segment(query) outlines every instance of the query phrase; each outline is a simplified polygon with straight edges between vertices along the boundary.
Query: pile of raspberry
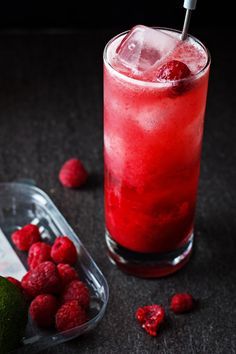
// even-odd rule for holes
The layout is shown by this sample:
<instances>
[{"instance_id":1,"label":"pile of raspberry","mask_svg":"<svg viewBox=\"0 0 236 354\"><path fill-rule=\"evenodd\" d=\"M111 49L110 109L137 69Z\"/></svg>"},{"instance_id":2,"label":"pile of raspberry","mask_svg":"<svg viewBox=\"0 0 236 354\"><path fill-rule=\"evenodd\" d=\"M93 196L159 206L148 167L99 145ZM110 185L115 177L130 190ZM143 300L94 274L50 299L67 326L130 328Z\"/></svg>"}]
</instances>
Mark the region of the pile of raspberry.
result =
<instances>
[{"instance_id":1,"label":"pile of raspberry","mask_svg":"<svg viewBox=\"0 0 236 354\"><path fill-rule=\"evenodd\" d=\"M38 226L32 224L28 224L13 233L11 237L14 244L17 249L28 252L28 264L29 270L25 275L20 282L9 276L8 280L12 282L22 290L30 302L29 313L32 319L39 327L46 328L56 327L57 331L65 331L73 328L85 323L88 319L88 313L90 302L90 294L88 288L84 282L79 279L79 276L74 266L77 261L77 251L72 241L66 236L58 236L52 246L42 240Z\"/></svg>"}]
</instances>

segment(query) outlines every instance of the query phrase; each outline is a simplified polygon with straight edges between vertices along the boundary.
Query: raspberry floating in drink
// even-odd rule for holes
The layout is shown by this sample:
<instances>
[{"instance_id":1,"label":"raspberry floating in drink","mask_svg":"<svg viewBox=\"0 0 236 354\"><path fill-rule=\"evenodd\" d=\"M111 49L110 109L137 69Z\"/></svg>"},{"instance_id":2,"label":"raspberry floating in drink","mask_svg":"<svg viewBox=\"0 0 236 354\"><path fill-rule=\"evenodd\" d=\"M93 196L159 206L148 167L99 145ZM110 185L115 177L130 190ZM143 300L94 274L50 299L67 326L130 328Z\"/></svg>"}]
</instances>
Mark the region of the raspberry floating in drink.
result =
<instances>
[{"instance_id":1,"label":"raspberry floating in drink","mask_svg":"<svg viewBox=\"0 0 236 354\"><path fill-rule=\"evenodd\" d=\"M156 76L157 80L162 81L171 81L180 80L189 77L191 73L187 65L182 62L175 60L171 60L164 64L160 67L158 69L156 73Z\"/></svg>"}]
</instances>

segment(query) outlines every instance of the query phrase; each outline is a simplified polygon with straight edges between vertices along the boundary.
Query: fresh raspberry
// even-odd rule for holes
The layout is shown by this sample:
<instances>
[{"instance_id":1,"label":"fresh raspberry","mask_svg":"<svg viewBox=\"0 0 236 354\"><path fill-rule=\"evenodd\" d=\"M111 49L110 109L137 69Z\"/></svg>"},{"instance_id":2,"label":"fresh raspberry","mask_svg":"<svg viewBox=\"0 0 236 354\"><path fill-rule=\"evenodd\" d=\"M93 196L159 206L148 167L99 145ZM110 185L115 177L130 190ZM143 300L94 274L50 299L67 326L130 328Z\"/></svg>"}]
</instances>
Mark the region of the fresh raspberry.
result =
<instances>
[{"instance_id":1,"label":"fresh raspberry","mask_svg":"<svg viewBox=\"0 0 236 354\"><path fill-rule=\"evenodd\" d=\"M21 284L26 293L30 297L35 297L40 294L53 294L59 292L60 288L60 281L58 272L56 267L54 263L48 261L40 264L35 268L29 271L22 279Z\"/></svg>"},{"instance_id":2,"label":"fresh raspberry","mask_svg":"<svg viewBox=\"0 0 236 354\"><path fill-rule=\"evenodd\" d=\"M55 316L59 306L58 305L58 301L55 296L48 294L42 294L38 296L31 302L30 306L29 311L31 318L35 321L37 325L41 327L46 328L53 326L55 322Z\"/></svg>"},{"instance_id":3,"label":"fresh raspberry","mask_svg":"<svg viewBox=\"0 0 236 354\"><path fill-rule=\"evenodd\" d=\"M59 309L56 314L56 326L59 332L64 331L71 329L80 325L86 322L88 318L87 317L86 313L83 307L80 306L76 300L75 300L68 302L63 305Z\"/></svg>"},{"instance_id":4,"label":"fresh raspberry","mask_svg":"<svg viewBox=\"0 0 236 354\"><path fill-rule=\"evenodd\" d=\"M77 280L73 281L67 285L61 296L62 303L64 303L73 300L77 300L79 304L80 305L85 308L88 308L90 301L90 296L89 291L87 287L84 282Z\"/></svg>"},{"instance_id":5,"label":"fresh raspberry","mask_svg":"<svg viewBox=\"0 0 236 354\"><path fill-rule=\"evenodd\" d=\"M148 334L155 337L160 326L163 322L165 317L165 312L162 306L154 304L155 305L146 306L138 308L136 312L136 318L142 326L142 327Z\"/></svg>"},{"instance_id":6,"label":"fresh raspberry","mask_svg":"<svg viewBox=\"0 0 236 354\"><path fill-rule=\"evenodd\" d=\"M182 62L176 60L172 60L164 64L157 70L156 74L156 78L161 81L171 81L183 79L188 77L191 73L187 65Z\"/></svg>"},{"instance_id":7,"label":"fresh raspberry","mask_svg":"<svg viewBox=\"0 0 236 354\"><path fill-rule=\"evenodd\" d=\"M9 277L11 276L7 277L6 278L6 279L16 286L18 288L21 290L22 290L21 282L13 277Z\"/></svg>"},{"instance_id":8,"label":"fresh raspberry","mask_svg":"<svg viewBox=\"0 0 236 354\"><path fill-rule=\"evenodd\" d=\"M41 263L47 261L51 261L51 255L50 257L51 250L51 246L43 242L36 242L30 247L28 255L28 265L30 269L34 269L35 268Z\"/></svg>"},{"instance_id":9,"label":"fresh raspberry","mask_svg":"<svg viewBox=\"0 0 236 354\"><path fill-rule=\"evenodd\" d=\"M88 177L88 174L80 160L75 158L72 158L65 162L61 169L59 173L59 179L61 183L64 187L73 188L79 187L85 183Z\"/></svg>"},{"instance_id":10,"label":"fresh raspberry","mask_svg":"<svg viewBox=\"0 0 236 354\"><path fill-rule=\"evenodd\" d=\"M68 284L72 281L79 278L78 274L75 269L68 264L65 264L61 263L57 265L57 267L58 271L62 286L66 286Z\"/></svg>"},{"instance_id":11,"label":"fresh raspberry","mask_svg":"<svg viewBox=\"0 0 236 354\"><path fill-rule=\"evenodd\" d=\"M31 245L36 242L40 241L40 237L41 238L38 226L31 224L29 224L16 231L11 235L12 241L17 248L22 251L28 251Z\"/></svg>"},{"instance_id":12,"label":"fresh raspberry","mask_svg":"<svg viewBox=\"0 0 236 354\"><path fill-rule=\"evenodd\" d=\"M24 291L26 295L29 299L33 298L35 295L34 290L30 287L28 287L28 282L30 278L31 274L31 271L28 271L23 277L21 281L21 286Z\"/></svg>"},{"instance_id":13,"label":"fresh raspberry","mask_svg":"<svg viewBox=\"0 0 236 354\"><path fill-rule=\"evenodd\" d=\"M61 237L57 237L52 247L51 252L51 257L54 261L56 263L67 263L71 265L73 265L77 260L77 251L72 241L66 236L59 236Z\"/></svg>"},{"instance_id":14,"label":"fresh raspberry","mask_svg":"<svg viewBox=\"0 0 236 354\"><path fill-rule=\"evenodd\" d=\"M190 311L193 309L194 305L194 299L192 295L188 293L177 293L179 294L175 294L171 299L170 309L175 313L178 314Z\"/></svg>"}]
</instances>

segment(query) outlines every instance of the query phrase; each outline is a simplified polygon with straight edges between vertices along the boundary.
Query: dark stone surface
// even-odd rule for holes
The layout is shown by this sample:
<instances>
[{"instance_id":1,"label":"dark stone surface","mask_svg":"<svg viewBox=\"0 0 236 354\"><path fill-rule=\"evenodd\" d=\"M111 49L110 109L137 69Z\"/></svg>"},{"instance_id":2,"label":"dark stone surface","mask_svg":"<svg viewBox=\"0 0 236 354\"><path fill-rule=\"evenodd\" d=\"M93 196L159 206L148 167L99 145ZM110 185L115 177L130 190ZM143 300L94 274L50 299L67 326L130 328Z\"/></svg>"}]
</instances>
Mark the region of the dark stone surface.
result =
<instances>
[{"instance_id":1,"label":"dark stone surface","mask_svg":"<svg viewBox=\"0 0 236 354\"><path fill-rule=\"evenodd\" d=\"M219 31L202 30L195 34L206 43L211 50L213 59L207 112L197 213L195 250L190 262L183 270L168 278L157 280L144 280L124 275L110 263L105 254L103 211L102 78L102 51L106 42L114 33L107 31L79 31L75 33L47 33L22 34L6 33L0 35L0 181L14 181L20 178L34 179L39 187L46 191L67 219L106 276L110 287L110 301L105 317L96 329L90 334L65 344L46 350L40 354L111 353L160 353L164 354L203 353L211 354L226 353L236 353L236 267L235 168L236 155L235 132L235 81L235 47L230 44L235 42L233 33L223 33ZM155 302L168 306L168 299L172 293L187 290L200 300L200 307L195 312L180 316L168 315L167 327L155 338L151 338L138 327L134 318L134 313L138 306ZM57 178L58 171L62 163L71 156L80 156L92 176L86 188L76 191L63 189Z\"/></svg>"}]
</instances>

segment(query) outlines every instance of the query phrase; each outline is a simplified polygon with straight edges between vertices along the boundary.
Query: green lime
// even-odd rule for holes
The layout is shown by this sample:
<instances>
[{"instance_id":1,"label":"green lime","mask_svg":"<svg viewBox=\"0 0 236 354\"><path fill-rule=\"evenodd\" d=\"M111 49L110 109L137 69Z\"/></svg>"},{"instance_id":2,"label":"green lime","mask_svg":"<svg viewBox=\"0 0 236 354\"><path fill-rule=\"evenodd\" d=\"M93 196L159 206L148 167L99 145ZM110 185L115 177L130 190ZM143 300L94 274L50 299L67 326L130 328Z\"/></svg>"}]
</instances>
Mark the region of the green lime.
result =
<instances>
[{"instance_id":1,"label":"green lime","mask_svg":"<svg viewBox=\"0 0 236 354\"><path fill-rule=\"evenodd\" d=\"M0 350L1 354L4 354L18 347L22 338L24 334L27 321L27 317L28 311L26 301L21 291L13 284L3 277L0 276Z\"/></svg>"}]
</instances>

